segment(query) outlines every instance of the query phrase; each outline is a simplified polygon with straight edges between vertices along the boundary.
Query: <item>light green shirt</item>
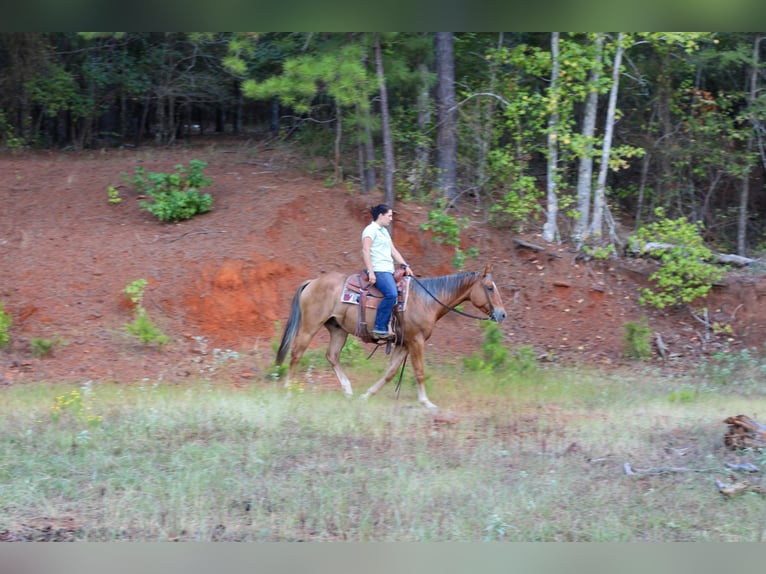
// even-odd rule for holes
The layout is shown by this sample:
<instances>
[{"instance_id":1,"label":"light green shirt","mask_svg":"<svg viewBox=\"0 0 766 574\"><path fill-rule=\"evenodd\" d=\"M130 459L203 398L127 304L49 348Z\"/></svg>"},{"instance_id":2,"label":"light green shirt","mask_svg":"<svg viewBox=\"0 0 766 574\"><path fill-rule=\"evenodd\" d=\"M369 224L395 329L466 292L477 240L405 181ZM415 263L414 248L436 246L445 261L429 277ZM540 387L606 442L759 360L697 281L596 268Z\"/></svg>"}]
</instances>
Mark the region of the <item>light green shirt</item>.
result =
<instances>
[{"instance_id":1,"label":"light green shirt","mask_svg":"<svg viewBox=\"0 0 766 574\"><path fill-rule=\"evenodd\" d=\"M375 222L372 222L363 230L362 239L369 236L372 240L370 251L372 270L376 272L394 272L394 263L391 251L392 245L392 240L387 229L379 225Z\"/></svg>"}]
</instances>

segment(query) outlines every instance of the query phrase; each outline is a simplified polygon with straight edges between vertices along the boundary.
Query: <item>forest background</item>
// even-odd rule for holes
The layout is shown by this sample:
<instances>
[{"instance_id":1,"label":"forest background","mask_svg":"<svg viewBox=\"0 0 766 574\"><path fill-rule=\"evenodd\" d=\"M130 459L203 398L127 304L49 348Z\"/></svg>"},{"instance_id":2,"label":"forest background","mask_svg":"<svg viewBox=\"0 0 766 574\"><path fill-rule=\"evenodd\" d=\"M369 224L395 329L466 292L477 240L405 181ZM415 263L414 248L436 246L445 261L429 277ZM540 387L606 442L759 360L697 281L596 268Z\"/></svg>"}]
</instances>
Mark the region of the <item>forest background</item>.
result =
<instances>
[{"instance_id":1,"label":"forest background","mask_svg":"<svg viewBox=\"0 0 766 574\"><path fill-rule=\"evenodd\" d=\"M515 33L0 33L0 147L78 149L174 143L200 135L227 133L262 141L278 137L332 161L332 180L362 194L381 188L387 201L426 199L443 209L470 202L493 224L520 232L538 230L546 242L568 242L594 256L630 249L626 238L643 224L679 218L700 226L706 243L717 250L757 258L766 247L764 171L764 45L762 33Z\"/></svg>"}]
</instances>

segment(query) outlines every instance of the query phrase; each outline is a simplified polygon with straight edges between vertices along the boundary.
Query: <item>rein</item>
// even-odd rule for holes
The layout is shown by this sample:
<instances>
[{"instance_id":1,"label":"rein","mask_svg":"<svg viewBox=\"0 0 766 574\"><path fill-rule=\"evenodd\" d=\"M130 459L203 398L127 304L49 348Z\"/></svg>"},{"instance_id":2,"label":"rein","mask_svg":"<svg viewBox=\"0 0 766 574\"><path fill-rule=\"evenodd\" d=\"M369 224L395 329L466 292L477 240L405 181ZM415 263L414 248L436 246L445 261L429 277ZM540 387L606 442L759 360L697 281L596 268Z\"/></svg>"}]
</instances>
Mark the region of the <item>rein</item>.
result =
<instances>
[{"instance_id":1,"label":"rein","mask_svg":"<svg viewBox=\"0 0 766 574\"><path fill-rule=\"evenodd\" d=\"M426 288L424 284L413 275L412 274L412 279L433 299L443 307L460 315L464 316L468 318L476 319L482 321L490 320L490 317L482 317L470 314L449 306L441 301L432 293ZM487 299L491 309L493 307L488 294ZM483 286L485 290L487 288Z\"/></svg>"}]
</instances>

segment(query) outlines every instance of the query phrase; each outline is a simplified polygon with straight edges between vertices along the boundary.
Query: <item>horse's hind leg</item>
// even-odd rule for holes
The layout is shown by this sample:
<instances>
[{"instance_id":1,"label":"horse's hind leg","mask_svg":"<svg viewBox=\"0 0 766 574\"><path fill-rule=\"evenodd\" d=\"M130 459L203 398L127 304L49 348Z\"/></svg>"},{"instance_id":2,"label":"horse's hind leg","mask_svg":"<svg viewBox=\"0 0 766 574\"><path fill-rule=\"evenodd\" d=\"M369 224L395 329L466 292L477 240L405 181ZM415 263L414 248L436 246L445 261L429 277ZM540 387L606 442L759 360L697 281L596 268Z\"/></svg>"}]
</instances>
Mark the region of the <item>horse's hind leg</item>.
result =
<instances>
[{"instance_id":1,"label":"horse's hind leg","mask_svg":"<svg viewBox=\"0 0 766 574\"><path fill-rule=\"evenodd\" d=\"M396 346L393 351L389 365L383 376L366 391L362 397L366 399L378 392L382 386L392 379L408 354L408 350L401 346Z\"/></svg>"},{"instance_id":2,"label":"horse's hind leg","mask_svg":"<svg viewBox=\"0 0 766 574\"><path fill-rule=\"evenodd\" d=\"M311 331L306 330L302 325L295 338L291 349L289 366L287 375L285 379L284 386L285 388L289 388L296 368L299 362L311 341L318 331L320 327L317 327Z\"/></svg>"},{"instance_id":3,"label":"horse's hind leg","mask_svg":"<svg viewBox=\"0 0 766 574\"><path fill-rule=\"evenodd\" d=\"M344 346L348 336L347 332L341 328L335 320L332 319L324 324L330 334L330 342L327 349L326 357L333 369L347 396L353 395L353 393L350 382L340 364L340 354Z\"/></svg>"}]
</instances>

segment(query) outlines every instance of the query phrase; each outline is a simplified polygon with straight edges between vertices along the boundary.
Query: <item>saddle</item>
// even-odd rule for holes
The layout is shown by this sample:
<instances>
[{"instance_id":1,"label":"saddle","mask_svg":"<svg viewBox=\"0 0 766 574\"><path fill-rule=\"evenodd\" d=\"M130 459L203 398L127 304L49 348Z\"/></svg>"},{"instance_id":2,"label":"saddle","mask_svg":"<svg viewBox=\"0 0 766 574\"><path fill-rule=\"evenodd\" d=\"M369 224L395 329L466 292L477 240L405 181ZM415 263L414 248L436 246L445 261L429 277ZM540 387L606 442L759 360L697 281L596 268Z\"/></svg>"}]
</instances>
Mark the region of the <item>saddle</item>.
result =
<instances>
[{"instance_id":1,"label":"saddle","mask_svg":"<svg viewBox=\"0 0 766 574\"><path fill-rule=\"evenodd\" d=\"M381 291L373 284L368 281L364 272L350 275L346 278L340 300L345 303L359 305L357 326L355 335L365 342L374 342L367 328L367 309L372 309L376 311L383 297ZM395 312L401 312L405 311L409 288L409 282L403 269L398 269L393 273L397 288L397 302L394 308Z\"/></svg>"}]
</instances>

